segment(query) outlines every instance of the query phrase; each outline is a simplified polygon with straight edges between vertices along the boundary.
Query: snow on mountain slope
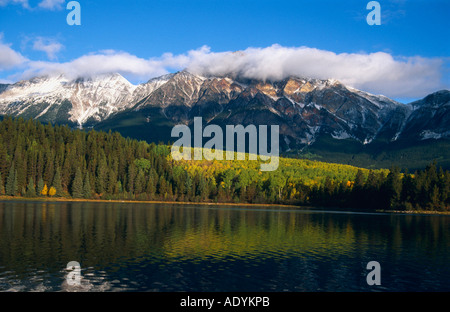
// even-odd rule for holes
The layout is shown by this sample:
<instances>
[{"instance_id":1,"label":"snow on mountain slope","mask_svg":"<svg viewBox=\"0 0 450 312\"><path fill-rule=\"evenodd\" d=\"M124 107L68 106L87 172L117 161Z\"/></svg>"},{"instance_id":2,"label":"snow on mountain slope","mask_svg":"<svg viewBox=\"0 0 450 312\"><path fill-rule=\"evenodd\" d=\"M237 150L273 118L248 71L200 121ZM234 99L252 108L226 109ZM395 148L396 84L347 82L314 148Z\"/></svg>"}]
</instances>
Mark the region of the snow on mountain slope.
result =
<instances>
[{"instance_id":1,"label":"snow on mountain slope","mask_svg":"<svg viewBox=\"0 0 450 312\"><path fill-rule=\"evenodd\" d=\"M62 76L55 76L53 77L40 77L25 81L21 81L9 86L0 96L0 107L2 111L13 112L17 112L17 110L22 110L26 109L27 105L37 101L46 101L50 104L53 104L70 95L70 91L64 86L69 82ZM12 103L19 103L20 101L24 105L9 105Z\"/></svg>"},{"instance_id":2,"label":"snow on mountain slope","mask_svg":"<svg viewBox=\"0 0 450 312\"><path fill-rule=\"evenodd\" d=\"M130 102L136 87L129 82L119 74L98 76L94 78L82 78L70 81L62 75L56 76L37 77L27 81L21 81L8 86L0 95L0 113L16 116L23 116L35 118L39 118L46 115L50 111L55 111L59 117L66 117L70 121L76 123L81 126L88 120L92 118L98 121L103 120L113 113L126 108ZM68 101L71 105L70 109L66 107L62 110L63 106ZM69 116L62 116L63 112Z\"/></svg>"},{"instance_id":3,"label":"snow on mountain slope","mask_svg":"<svg viewBox=\"0 0 450 312\"><path fill-rule=\"evenodd\" d=\"M97 77L93 79L79 79L66 85L73 91L69 99L74 107L70 112L71 117L70 120L76 121L80 126L90 118L94 118L99 121L105 119L113 113L120 111L128 107L136 87L119 74Z\"/></svg>"}]
</instances>

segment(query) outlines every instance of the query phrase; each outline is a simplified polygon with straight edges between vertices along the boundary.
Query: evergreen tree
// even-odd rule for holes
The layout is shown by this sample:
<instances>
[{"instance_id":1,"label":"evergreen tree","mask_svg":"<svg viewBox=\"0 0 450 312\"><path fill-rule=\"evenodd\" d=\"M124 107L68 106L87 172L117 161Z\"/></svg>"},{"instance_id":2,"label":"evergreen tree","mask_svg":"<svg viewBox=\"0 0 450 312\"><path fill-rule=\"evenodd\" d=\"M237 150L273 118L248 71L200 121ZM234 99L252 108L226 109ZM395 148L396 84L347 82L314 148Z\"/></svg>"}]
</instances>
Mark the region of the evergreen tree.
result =
<instances>
[{"instance_id":1,"label":"evergreen tree","mask_svg":"<svg viewBox=\"0 0 450 312\"><path fill-rule=\"evenodd\" d=\"M160 176L159 183L159 187L158 192L161 196L162 199L166 198L168 195L168 184L166 180L163 176Z\"/></svg>"},{"instance_id":2,"label":"evergreen tree","mask_svg":"<svg viewBox=\"0 0 450 312\"><path fill-rule=\"evenodd\" d=\"M365 178L363 173L361 169L358 169L357 173L355 177L354 188L358 190L361 190L364 186L365 182Z\"/></svg>"},{"instance_id":3,"label":"evergreen tree","mask_svg":"<svg viewBox=\"0 0 450 312\"><path fill-rule=\"evenodd\" d=\"M136 178L134 190L135 194L139 194L143 192L145 189L146 185L146 181L144 171L141 169L140 168Z\"/></svg>"},{"instance_id":4,"label":"evergreen tree","mask_svg":"<svg viewBox=\"0 0 450 312\"><path fill-rule=\"evenodd\" d=\"M134 193L134 187L136 175L136 168L133 161L128 167L128 174L127 178L128 184L128 191L131 193L129 194Z\"/></svg>"},{"instance_id":5,"label":"evergreen tree","mask_svg":"<svg viewBox=\"0 0 450 312\"><path fill-rule=\"evenodd\" d=\"M150 177L147 182L146 191L146 193L151 197L149 198L153 198L155 194L155 185L153 179Z\"/></svg>"},{"instance_id":6,"label":"evergreen tree","mask_svg":"<svg viewBox=\"0 0 450 312\"><path fill-rule=\"evenodd\" d=\"M57 192L53 195L58 196L63 196L63 190L61 180L61 174L59 166L57 166L55 174L53 179L52 186L53 187L55 188L55 192ZM49 194L50 196L50 191ZM52 194L51 196L53 196Z\"/></svg>"},{"instance_id":7,"label":"evergreen tree","mask_svg":"<svg viewBox=\"0 0 450 312\"><path fill-rule=\"evenodd\" d=\"M434 185L430 194L430 200L426 208L428 209L426 210L441 210L441 205L440 200L439 189L437 185Z\"/></svg>"},{"instance_id":8,"label":"evergreen tree","mask_svg":"<svg viewBox=\"0 0 450 312\"><path fill-rule=\"evenodd\" d=\"M72 185L72 197L75 198L82 198L83 196L83 181L81 172L80 168L77 168L76 171L74 179Z\"/></svg>"},{"instance_id":9,"label":"evergreen tree","mask_svg":"<svg viewBox=\"0 0 450 312\"><path fill-rule=\"evenodd\" d=\"M378 188L379 184L378 178L376 174L373 170L369 170L368 176L364 186L366 190L375 190ZM355 180L356 182L356 179Z\"/></svg>"},{"instance_id":10,"label":"evergreen tree","mask_svg":"<svg viewBox=\"0 0 450 312\"><path fill-rule=\"evenodd\" d=\"M26 197L35 197L36 195L36 191L33 179L34 178L30 177L29 182L27 186L26 195Z\"/></svg>"},{"instance_id":11,"label":"evergreen tree","mask_svg":"<svg viewBox=\"0 0 450 312\"><path fill-rule=\"evenodd\" d=\"M208 187L206 179L203 174L198 177L199 182L198 183L197 194L200 198L201 201L205 200L208 196Z\"/></svg>"},{"instance_id":12,"label":"evergreen tree","mask_svg":"<svg viewBox=\"0 0 450 312\"><path fill-rule=\"evenodd\" d=\"M384 188L385 208L392 209L397 208L400 203L402 187L402 183L400 175L400 168L396 167L391 168L384 185Z\"/></svg>"},{"instance_id":13,"label":"evergreen tree","mask_svg":"<svg viewBox=\"0 0 450 312\"><path fill-rule=\"evenodd\" d=\"M88 199L90 199L92 195L92 191L90 182L89 173L90 172L86 172L86 173L83 185L83 195L82 193L83 198Z\"/></svg>"},{"instance_id":14,"label":"evergreen tree","mask_svg":"<svg viewBox=\"0 0 450 312\"><path fill-rule=\"evenodd\" d=\"M363 173L361 169L358 169L357 173L356 174L354 183L352 191L352 201L350 204L351 207L369 209L368 205L372 204L368 201L367 195L367 191L364 188L366 184L365 178Z\"/></svg>"},{"instance_id":15,"label":"evergreen tree","mask_svg":"<svg viewBox=\"0 0 450 312\"><path fill-rule=\"evenodd\" d=\"M120 180L118 180L117 183L116 187L116 191L118 194L122 194L123 192L123 188L122 184Z\"/></svg>"},{"instance_id":16,"label":"evergreen tree","mask_svg":"<svg viewBox=\"0 0 450 312\"><path fill-rule=\"evenodd\" d=\"M95 187L98 194L103 194L106 190L107 179L108 173L108 168L107 164L106 159L105 157L102 157L97 168L97 176L96 183Z\"/></svg>"},{"instance_id":17,"label":"evergreen tree","mask_svg":"<svg viewBox=\"0 0 450 312\"><path fill-rule=\"evenodd\" d=\"M16 196L18 191L17 175L17 171L15 170L14 163L13 163L10 169L9 174L7 178L6 189L6 195L12 196Z\"/></svg>"},{"instance_id":18,"label":"evergreen tree","mask_svg":"<svg viewBox=\"0 0 450 312\"><path fill-rule=\"evenodd\" d=\"M4 195L5 194L5 190L3 181L2 176L0 171L0 195Z\"/></svg>"},{"instance_id":19,"label":"evergreen tree","mask_svg":"<svg viewBox=\"0 0 450 312\"><path fill-rule=\"evenodd\" d=\"M39 178L38 183L36 188L36 192L38 196L44 195L42 193L42 192L44 189L44 181L41 176L41 178Z\"/></svg>"},{"instance_id":20,"label":"evergreen tree","mask_svg":"<svg viewBox=\"0 0 450 312\"><path fill-rule=\"evenodd\" d=\"M108 173L106 185L106 192L109 194L114 194L118 192L117 183L117 171L111 168L108 171Z\"/></svg>"},{"instance_id":21,"label":"evergreen tree","mask_svg":"<svg viewBox=\"0 0 450 312\"><path fill-rule=\"evenodd\" d=\"M193 199L196 192L196 190L194 182L191 176L187 171L186 173L185 188L186 192L186 196L188 200L192 200Z\"/></svg>"},{"instance_id":22,"label":"evergreen tree","mask_svg":"<svg viewBox=\"0 0 450 312\"><path fill-rule=\"evenodd\" d=\"M44 162L45 166L43 179L45 180L43 181L51 182L55 174L54 167L54 151L50 146L46 146L46 144L44 144Z\"/></svg>"},{"instance_id":23,"label":"evergreen tree","mask_svg":"<svg viewBox=\"0 0 450 312\"><path fill-rule=\"evenodd\" d=\"M27 165L26 158L24 158L24 154L25 154L23 146L24 144L25 139L24 138L24 134L19 132L19 135L17 139L16 148L14 154L14 161L13 161L16 165L14 178L15 178L17 185L17 190L21 191L26 188L27 183L26 179Z\"/></svg>"},{"instance_id":24,"label":"evergreen tree","mask_svg":"<svg viewBox=\"0 0 450 312\"><path fill-rule=\"evenodd\" d=\"M403 178L402 181L402 189L401 193L400 198L401 203L404 205L407 203L411 204L416 201L415 200L415 192L414 179L410 174L406 173L405 173Z\"/></svg>"},{"instance_id":25,"label":"evergreen tree","mask_svg":"<svg viewBox=\"0 0 450 312\"><path fill-rule=\"evenodd\" d=\"M7 151L6 147L2 143L0 139L0 172L6 173L8 169L8 158Z\"/></svg>"}]
</instances>

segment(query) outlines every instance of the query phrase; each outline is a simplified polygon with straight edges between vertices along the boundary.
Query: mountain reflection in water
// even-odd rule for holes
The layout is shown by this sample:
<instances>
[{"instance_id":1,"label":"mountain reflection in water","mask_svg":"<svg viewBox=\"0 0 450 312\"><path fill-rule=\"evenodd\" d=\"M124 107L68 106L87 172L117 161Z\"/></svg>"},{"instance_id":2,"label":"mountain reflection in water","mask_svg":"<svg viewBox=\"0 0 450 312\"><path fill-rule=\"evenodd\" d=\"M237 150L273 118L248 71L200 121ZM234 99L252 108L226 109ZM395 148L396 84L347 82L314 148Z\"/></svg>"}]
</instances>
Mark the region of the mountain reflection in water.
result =
<instances>
[{"instance_id":1,"label":"mountain reflection in water","mask_svg":"<svg viewBox=\"0 0 450 312\"><path fill-rule=\"evenodd\" d=\"M289 291L450 291L449 246L449 216L345 213L280 207L219 206L86 202L0 202L0 291ZM380 262L382 270L382 286L368 286L366 282L366 264L372 260ZM77 260L81 265L82 284L77 289L67 284L66 263Z\"/></svg>"}]
</instances>

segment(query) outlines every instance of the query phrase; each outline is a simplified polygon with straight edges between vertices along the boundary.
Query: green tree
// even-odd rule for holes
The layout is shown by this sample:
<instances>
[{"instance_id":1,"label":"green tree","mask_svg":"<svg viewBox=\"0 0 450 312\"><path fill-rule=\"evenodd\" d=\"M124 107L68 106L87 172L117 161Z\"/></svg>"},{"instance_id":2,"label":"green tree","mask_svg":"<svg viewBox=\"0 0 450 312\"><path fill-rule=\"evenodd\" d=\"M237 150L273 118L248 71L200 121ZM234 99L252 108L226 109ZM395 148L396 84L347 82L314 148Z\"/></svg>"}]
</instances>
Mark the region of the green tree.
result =
<instances>
[{"instance_id":1,"label":"green tree","mask_svg":"<svg viewBox=\"0 0 450 312\"><path fill-rule=\"evenodd\" d=\"M376 190L379 186L379 181L377 176L374 170L370 170L368 174L368 176L364 186L366 190ZM355 180L356 182L356 179Z\"/></svg>"},{"instance_id":2,"label":"green tree","mask_svg":"<svg viewBox=\"0 0 450 312\"><path fill-rule=\"evenodd\" d=\"M102 157L97 168L97 174L96 185L95 185L97 194L101 194L106 191L106 187L108 174L108 168L107 164L106 159L105 157Z\"/></svg>"},{"instance_id":3,"label":"green tree","mask_svg":"<svg viewBox=\"0 0 450 312\"><path fill-rule=\"evenodd\" d=\"M190 200L194 197L195 191L195 187L192 179L190 174L187 172L186 171L185 188L186 196L188 200Z\"/></svg>"},{"instance_id":4,"label":"green tree","mask_svg":"<svg viewBox=\"0 0 450 312\"><path fill-rule=\"evenodd\" d=\"M274 195L280 199L282 198L282 191L286 184L286 177L281 173L277 171L277 172L271 174L269 180L269 188L273 195Z\"/></svg>"},{"instance_id":5,"label":"green tree","mask_svg":"<svg viewBox=\"0 0 450 312\"><path fill-rule=\"evenodd\" d=\"M109 194L114 194L118 192L117 183L117 171L111 168L108 171L107 181L106 188L106 192Z\"/></svg>"},{"instance_id":6,"label":"green tree","mask_svg":"<svg viewBox=\"0 0 450 312\"><path fill-rule=\"evenodd\" d=\"M61 180L61 174L59 166L56 169L56 171L53 180L52 185L55 189L56 193L53 195L58 196L62 196L63 194L63 190ZM52 194L51 196L53 196Z\"/></svg>"},{"instance_id":7,"label":"green tree","mask_svg":"<svg viewBox=\"0 0 450 312\"><path fill-rule=\"evenodd\" d=\"M167 197L168 195L168 184L166 180L163 176L160 176L159 183L159 189L158 191L161 196L163 199Z\"/></svg>"},{"instance_id":8,"label":"green tree","mask_svg":"<svg viewBox=\"0 0 450 312\"><path fill-rule=\"evenodd\" d=\"M80 168L77 168L76 171L74 179L72 185L72 197L77 198L82 198L83 196L83 183L82 174Z\"/></svg>"},{"instance_id":9,"label":"green tree","mask_svg":"<svg viewBox=\"0 0 450 312\"><path fill-rule=\"evenodd\" d=\"M2 176L0 171L0 195L4 195L5 194L5 190L3 181Z\"/></svg>"},{"instance_id":10,"label":"green tree","mask_svg":"<svg viewBox=\"0 0 450 312\"><path fill-rule=\"evenodd\" d=\"M16 196L18 192L17 172L15 169L14 164L14 162L11 167L7 178L6 189L6 195L12 196Z\"/></svg>"},{"instance_id":11,"label":"green tree","mask_svg":"<svg viewBox=\"0 0 450 312\"><path fill-rule=\"evenodd\" d=\"M116 189L118 194L122 194L123 192L123 188L122 184L120 180L118 180L116 184Z\"/></svg>"},{"instance_id":12,"label":"green tree","mask_svg":"<svg viewBox=\"0 0 450 312\"><path fill-rule=\"evenodd\" d=\"M428 207L425 208L428 208L430 210L441 210L440 195L439 189L437 185L434 185L430 194L430 202L428 203Z\"/></svg>"},{"instance_id":13,"label":"green tree","mask_svg":"<svg viewBox=\"0 0 450 312\"><path fill-rule=\"evenodd\" d=\"M43 195L42 192L44 188L44 184L45 185L43 180L41 176L38 181L36 192L39 196Z\"/></svg>"},{"instance_id":14,"label":"green tree","mask_svg":"<svg viewBox=\"0 0 450 312\"><path fill-rule=\"evenodd\" d=\"M127 177L128 183L128 190L130 193L130 194L134 193L134 187L136 176L136 168L133 162L128 167L128 173Z\"/></svg>"},{"instance_id":15,"label":"green tree","mask_svg":"<svg viewBox=\"0 0 450 312\"><path fill-rule=\"evenodd\" d=\"M151 168L151 163L148 159L142 158L138 159L137 158L134 162L135 165L138 170L142 170L146 173L148 173Z\"/></svg>"},{"instance_id":16,"label":"green tree","mask_svg":"<svg viewBox=\"0 0 450 312\"><path fill-rule=\"evenodd\" d=\"M240 197L242 199L244 199L246 195L246 191L248 186L251 182L250 170L246 169L241 171L237 178L236 189L240 190L239 191Z\"/></svg>"},{"instance_id":17,"label":"green tree","mask_svg":"<svg viewBox=\"0 0 450 312\"><path fill-rule=\"evenodd\" d=\"M8 157L7 150L4 144L3 145L0 139L0 172L6 173L8 169Z\"/></svg>"},{"instance_id":18,"label":"green tree","mask_svg":"<svg viewBox=\"0 0 450 312\"><path fill-rule=\"evenodd\" d=\"M29 182L27 186L26 195L26 197L35 197L36 195L36 190L34 182L32 177L30 177Z\"/></svg>"},{"instance_id":19,"label":"green tree","mask_svg":"<svg viewBox=\"0 0 450 312\"><path fill-rule=\"evenodd\" d=\"M55 173L54 168L54 151L51 147L44 143L44 164L45 166L43 179L49 183L53 178Z\"/></svg>"},{"instance_id":20,"label":"green tree","mask_svg":"<svg viewBox=\"0 0 450 312\"><path fill-rule=\"evenodd\" d=\"M365 179L363 171L360 169L359 168L355 177L354 188L360 190L364 187L365 183Z\"/></svg>"},{"instance_id":21,"label":"green tree","mask_svg":"<svg viewBox=\"0 0 450 312\"><path fill-rule=\"evenodd\" d=\"M82 193L83 198L88 199L90 199L92 195L92 191L91 187L90 182L89 172L86 172L86 173L83 185L83 195Z\"/></svg>"},{"instance_id":22,"label":"green tree","mask_svg":"<svg viewBox=\"0 0 450 312\"><path fill-rule=\"evenodd\" d=\"M146 180L145 176L144 171L143 169L139 169L136 179L134 189L135 194L139 194L143 192L144 192L146 185Z\"/></svg>"},{"instance_id":23,"label":"green tree","mask_svg":"<svg viewBox=\"0 0 450 312\"><path fill-rule=\"evenodd\" d=\"M400 174L400 170L397 166L390 169L388 176L387 175L384 187L385 205L388 209L393 209L397 208L400 203L402 188L402 183Z\"/></svg>"},{"instance_id":24,"label":"green tree","mask_svg":"<svg viewBox=\"0 0 450 312\"><path fill-rule=\"evenodd\" d=\"M198 177L198 181L197 194L200 198L201 202L202 201L208 198L209 191L207 182L205 176L202 174L201 173Z\"/></svg>"},{"instance_id":25,"label":"green tree","mask_svg":"<svg viewBox=\"0 0 450 312\"><path fill-rule=\"evenodd\" d=\"M155 185L154 180L150 177L147 182L146 191L146 193L151 197L149 198L153 198L155 194Z\"/></svg>"}]
</instances>

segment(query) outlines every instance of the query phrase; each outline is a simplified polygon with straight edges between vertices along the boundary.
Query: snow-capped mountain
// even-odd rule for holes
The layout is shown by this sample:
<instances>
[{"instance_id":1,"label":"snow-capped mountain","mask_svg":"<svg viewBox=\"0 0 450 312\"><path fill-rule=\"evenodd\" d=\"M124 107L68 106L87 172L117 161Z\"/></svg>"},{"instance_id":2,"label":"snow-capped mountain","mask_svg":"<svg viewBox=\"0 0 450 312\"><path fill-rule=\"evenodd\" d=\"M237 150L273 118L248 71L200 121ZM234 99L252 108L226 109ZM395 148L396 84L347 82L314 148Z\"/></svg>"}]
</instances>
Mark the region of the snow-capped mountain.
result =
<instances>
[{"instance_id":1,"label":"snow-capped mountain","mask_svg":"<svg viewBox=\"0 0 450 312\"><path fill-rule=\"evenodd\" d=\"M427 96L423 99L410 103L412 111L408 118L405 121L405 126L403 130L404 135L408 136L412 139L418 139L425 140L431 138L435 139L444 138L450 138L450 91L446 90L442 90Z\"/></svg>"},{"instance_id":2,"label":"snow-capped mountain","mask_svg":"<svg viewBox=\"0 0 450 312\"><path fill-rule=\"evenodd\" d=\"M98 122L107 118L112 114L126 109L132 102L134 90L138 89L119 74L114 74L88 78L81 78L74 80L68 80L64 75L39 77L9 85L0 94L0 113L5 115L20 116L38 119L47 122L68 122L82 126L86 124Z\"/></svg>"},{"instance_id":3,"label":"snow-capped mountain","mask_svg":"<svg viewBox=\"0 0 450 312\"><path fill-rule=\"evenodd\" d=\"M230 76L224 77L206 77L183 71L152 79L140 85L134 85L118 74L105 75L93 78L70 80L63 76L51 77L39 77L9 85L0 85L0 114L33 118L46 122L68 123L74 126L117 130L126 135L154 141L169 141L171 126L181 123L191 124L195 116L202 116L205 123L222 125L231 124L280 125L281 141L285 150L295 149L310 145L323 135L339 141L349 139L366 145L376 141L387 143L403 139L424 140L450 137L450 91L445 90L432 94L420 101L405 105L380 95L375 95L345 86L335 79L326 80L292 77L279 81L259 81Z\"/></svg>"}]
</instances>

